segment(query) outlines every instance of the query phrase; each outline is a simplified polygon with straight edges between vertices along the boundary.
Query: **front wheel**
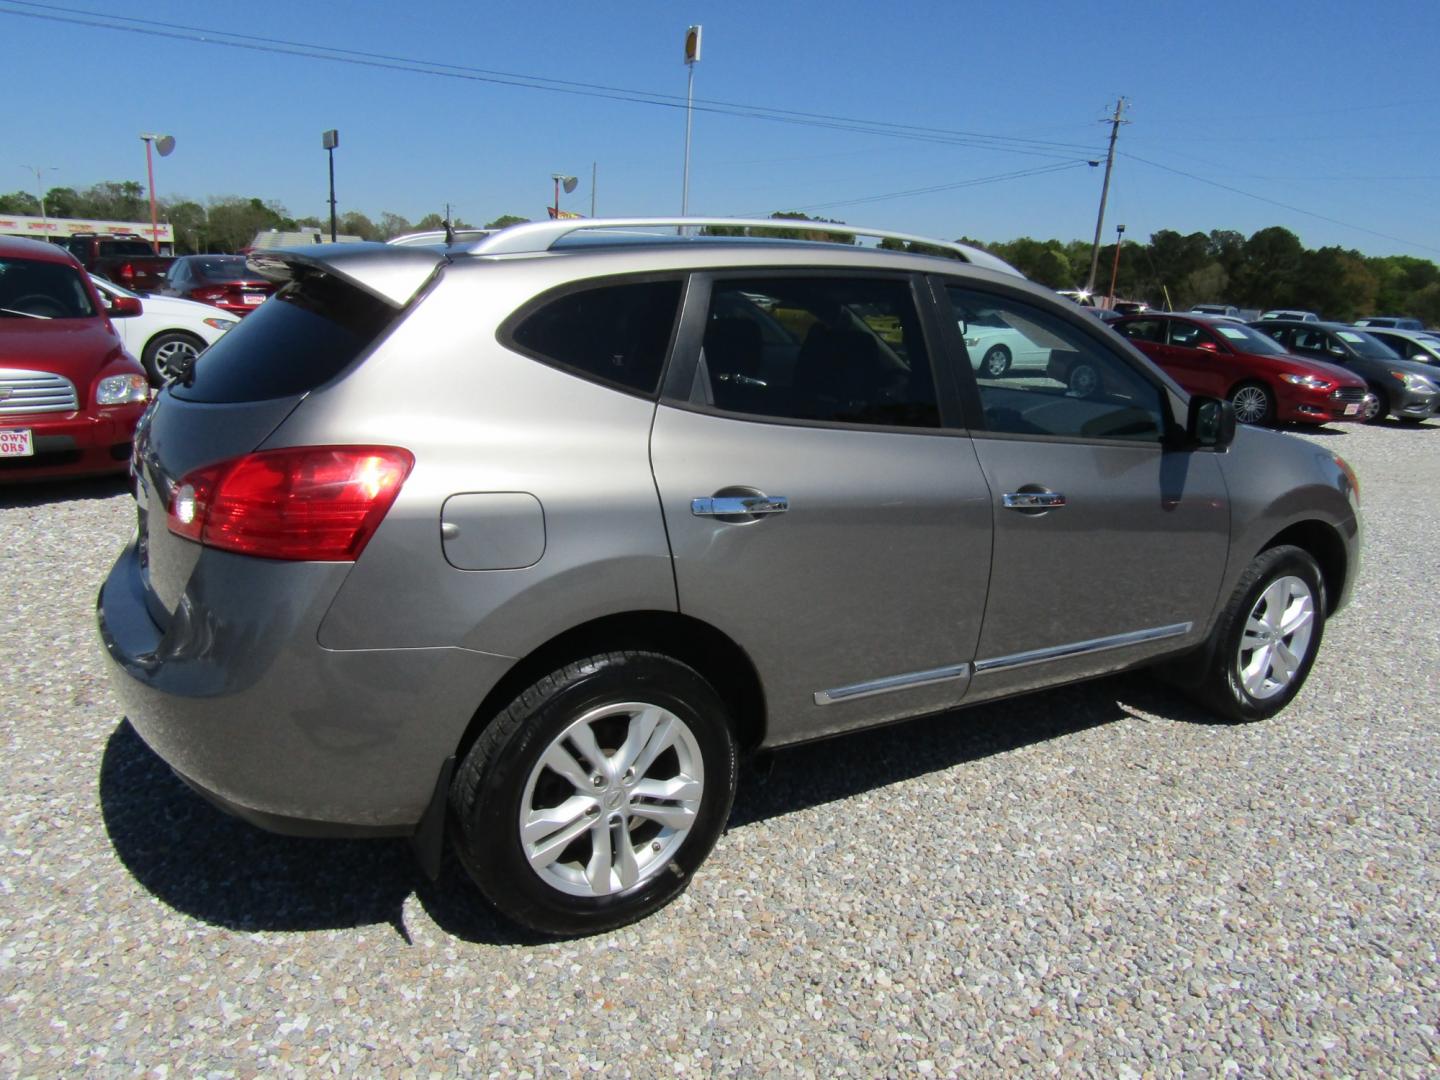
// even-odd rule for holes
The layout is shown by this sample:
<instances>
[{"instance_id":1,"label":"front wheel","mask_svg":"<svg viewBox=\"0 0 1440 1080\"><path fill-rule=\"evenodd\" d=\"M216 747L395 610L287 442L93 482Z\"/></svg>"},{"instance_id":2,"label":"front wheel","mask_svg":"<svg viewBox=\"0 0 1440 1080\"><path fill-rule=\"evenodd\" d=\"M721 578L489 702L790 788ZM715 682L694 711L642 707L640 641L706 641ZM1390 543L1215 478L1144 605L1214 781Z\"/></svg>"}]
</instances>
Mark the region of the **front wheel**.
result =
<instances>
[{"instance_id":1,"label":"front wheel","mask_svg":"<svg viewBox=\"0 0 1440 1080\"><path fill-rule=\"evenodd\" d=\"M1285 545L1262 552L1243 573L1213 632L1208 653L1208 668L1193 689L1198 697L1220 715L1237 722L1266 719L1282 710L1302 688L1317 654L1323 633L1326 605L1324 580L1313 557L1301 548Z\"/></svg>"},{"instance_id":2,"label":"front wheel","mask_svg":"<svg viewBox=\"0 0 1440 1080\"><path fill-rule=\"evenodd\" d=\"M1092 365L1085 362L1077 363L1070 371L1067 380L1067 390L1071 395L1082 398L1088 398L1093 396L1100 390L1100 376L1098 370Z\"/></svg>"},{"instance_id":3,"label":"front wheel","mask_svg":"<svg viewBox=\"0 0 1440 1080\"><path fill-rule=\"evenodd\" d=\"M527 688L483 731L457 771L451 789L457 855L486 897L506 916L541 933L565 936L601 932L644 918L677 897L713 847L728 818L736 783L738 754L729 718L719 697L702 675L671 657L649 652L602 653L564 666Z\"/></svg>"},{"instance_id":4,"label":"front wheel","mask_svg":"<svg viewBox=\"0 0 1440 1080\"><path fill-rule=\"evenodd\" d=\"M1255 383L1248 383L1236 388L1230 399L1238 422L1254 425L1263 425L1271 422L1275 414L1274 400L1270 392L1265 386Z\"/></svg>"},{"instance_id":5,"label":"front wheel","mask_svg":"<svg viewBox=\"0 0 1440 1080\"><path fill-rule=\"evenodd\" d=\"M205 344L201 339L182 331L168 331L157 335L146 344L142 354L142 362L152 386L160 387L186 374Z\"/></svg>"},{"instance_id":6,"label":"front wheel","mask_svg":"<svg viewBox=\"0 0 1440 1080\"><path fill-rule=\"evenodd\" d=\"M1368 388L1373 401L1367 401L1362 416L1362 420L1367 423L1377 422L1384 419L1388 414L1389 410L1387 397L1383 388L1373 385Z\"/></svg>"},{"instance_id":7,"label":"front wheel","mask_svg":"<svg viewBox=\"0 0 1440 1080\"><path fill-rule=\"evenodd\" d=\"M1008 349L1003 345L996 345L991 347L984 355L982 362L982 371L985 376L993 378L998 378L1004 375L1011 366L1012 358Z\"/></svg>"}]
</instances>

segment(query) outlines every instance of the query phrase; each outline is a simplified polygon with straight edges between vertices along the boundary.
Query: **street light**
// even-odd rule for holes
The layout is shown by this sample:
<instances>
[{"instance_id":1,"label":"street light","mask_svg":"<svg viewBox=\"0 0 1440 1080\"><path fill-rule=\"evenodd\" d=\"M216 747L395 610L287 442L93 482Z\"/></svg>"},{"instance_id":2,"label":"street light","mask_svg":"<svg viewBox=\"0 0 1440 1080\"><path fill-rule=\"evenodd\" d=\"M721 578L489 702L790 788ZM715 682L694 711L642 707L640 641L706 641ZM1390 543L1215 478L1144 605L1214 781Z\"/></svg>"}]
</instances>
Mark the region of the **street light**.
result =
<instances>
[{"instance_id":1,"label":"street light","mask_svg":"<svg viewBox=\"0 0 1440 1080\"><path fill-rule=\"evenodd\" d=\"M332 129L322 133L322 147L327 150L329 158L329 194L331 243L337 242L337 226L333 151L338 145L338 130Z\"/></svg>"},{"instance_id":2,"label":"street light","mask_svg":"<svg viewBox=\"0 0 1440 1080\"><path fill-rule=\"evenodd\" d=\"M693 25L687 28L685 40L685 63L688 69L686 119L682 199L682 216L688 216L688 200L690 165L690 155L693 109L693 89L695 64L701 59L701 48L702 26Z\"/></svg>"},{"instance_id":3,"label":"street light","mask_svg":"<svg viewBox=\"0 0 1440 1080\"><path fill-rule=\"evenodd\" d=\"M147 175L149 183L149 195L152 229L151 233L152 247L156 254L159 254L158 233L158 223L154 190L153 165L151 150L153 144L154 150L164 157L172 153L175 146L174 136L149 133L141 133L139 137L145 142L147 159Z\"/></svg>"},{"instance_id":4,"label":"street light","mask_svg":"<svg viewBox=\"0 0 1440 1080\"><path fill-rule=\"evenodd\" d=\"M565 194L573 193L578 184L578 177L556 173L551 175L554 183L554 202L551 211L551 217L558 220L560 216L559 199L562 184Z\"/></svg>"},{"instance_id":5,"label":"street light","mask_svg":"<svg viewBox=\"0 0 1440 1080\"><path fill-rule=\"evenodd\" d=\"M43 173L49 171L57 171L57 167L47 167L27 165L19 166L33 173L35 177L37 198L40 206L42 221L46 224L48 234L48 215L46 210L43 191L42 178Z\"/></svg>"},{"instance_id":6,"label":"street light","mask_svg":"<svg viewBox=\"0 0 1440 1080\"><path fill-rule=\"evenodd\" d=\"M1126 227L1123 223L1116 226L1117 234L1117 239L1115 248L1109 292L1109 306L1113 309L1121 246L1123 242L1123 236Z\"/></svg>"}]
</instances>

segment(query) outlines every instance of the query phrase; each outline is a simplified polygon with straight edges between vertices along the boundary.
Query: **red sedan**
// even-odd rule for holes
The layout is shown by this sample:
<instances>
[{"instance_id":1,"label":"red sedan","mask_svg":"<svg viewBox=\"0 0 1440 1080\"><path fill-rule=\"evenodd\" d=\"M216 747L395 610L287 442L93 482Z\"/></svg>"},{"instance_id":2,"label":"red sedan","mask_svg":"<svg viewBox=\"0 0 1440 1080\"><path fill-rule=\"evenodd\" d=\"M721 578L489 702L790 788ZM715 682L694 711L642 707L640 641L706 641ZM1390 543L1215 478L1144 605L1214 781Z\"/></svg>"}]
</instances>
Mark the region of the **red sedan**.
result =
<instances>
[{"instance_id":1,"label":"red sedan","mask_svg":"<svg viewBox=\"0 0 1440 1080\"><path fill-rule=\"evenodd\" d=\"M167 273L162 293L213 305L238 316L244 316L257 307L277 288L275 284L248 269L245 257L236 255L195 255L176 258Z\"/></svg>"},{"instance_id":2,"label":"red sedan","mask_svg":"<svg viewBox=\"0 0 1440 1080\"><path fill-rule=\"evenodd\" d=\"M149 383L139 363L126 352L90 280L72 255L53 244L0 236L0 482L126 471L129 463L133 433L149 398ZM141 315L142 302L132 299L112 310L110 317Z\"/></svg>"},{"instance_id":3,"label":"red sedan","mask_svg":"<svg viewBox=\"0 0 1440 1080\"><path fill-rule=\"evenodd\" d=\"M1115 321L1113 327L1191 393L1231 400L1238 421L1255 425L1291 422L1322 423L1335 420L1362 420L1368 391L1364 380L1338 366L1289 354L1273 339L1241 323L1222 318L1149 312Z\"/></svg>"}]
</instances>

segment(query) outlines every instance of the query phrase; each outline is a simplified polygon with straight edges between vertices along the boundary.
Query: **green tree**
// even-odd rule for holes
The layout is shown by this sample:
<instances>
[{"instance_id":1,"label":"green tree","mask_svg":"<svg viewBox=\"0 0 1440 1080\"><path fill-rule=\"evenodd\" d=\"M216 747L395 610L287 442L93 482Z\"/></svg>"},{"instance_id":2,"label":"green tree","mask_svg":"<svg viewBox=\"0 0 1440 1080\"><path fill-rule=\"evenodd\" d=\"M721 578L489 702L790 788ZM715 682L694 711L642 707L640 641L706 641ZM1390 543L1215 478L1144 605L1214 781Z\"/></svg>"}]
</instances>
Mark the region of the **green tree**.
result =
<instances>
[{"instance_id":1,"label":"green tree","mask_svg":"<svg viewBox=\"0 0 1440 1080\"><path fill-rule=\"evenodd\" d=\"M284 229L294 224L293 220L287 218L276 203L265 204L259 199L231 196L210 200L208 211L208 226L207 249L213 251L234 252L250 245L258 232L275 229Z\"/></svg>"},{"instance_id":2,"label":"green tree","mask_svg":"<svg viewBox=\"0 0 1440 1080\"><path fill-rule=\"evenodd\" d=\"M1295 287L1300 261L1305 249L1296 235L1283 227L1273 226L1256 232L1245 242L1243 263L1231 284L1232 302L1253 308L1298 307Z\"/></svg>"},{"instance_id":3,"label":"green tree","mask_svg":"<svg viewBox=\"0 0 1440 1080\"><path fill-rule=\"evenodd\" d=\"M148 221L150 217L148 196L144 187L137 181L105 181L94 185L80 193L76 210L79 216L138 222Z\"/></svg>"},{"instance_id":4,"label":"green tree","mask_svg":"<svg viewBox=\"0 0 1440 1080\"><path fill-rule=\"evenodd\" d=\"M489 229L502 229L511 225L527 223L529 219L509 214L503 214L483 227Z\"/></svg>"},{"instance_id":5,"label":"green tree","mask_svg":"<svg viewBox=\"0 0 1440 1080\"><path fill-rule=\"evenodd\" d=\"M413 226L406 218L388 211L383 211L377 227L380 237L386 240L413 231Z\"/></svg>"},{"instance_id":6,"label":"green tree","mask_svg":"<svg viewBox=\"0 0 1440 1080\"><path fill-rule=\"evenodd\" d=\"M21 191L16 191L6 195L0 195L0 213L28 216L38 216L40 212L40 204L34 195Z\"/></svg>"},{"instance_id":7,"label":"green tree","mask_svg":"<svg viewBox=\"0 0 1440 1080\"><path fill-rule=\"evenodd\" d=\"M364 214L358 211L350 211L339 217L338 232L347 235L357 236L364 240L382 240L386 238L378 227Z\"/></svg>"},{"instance_id":8,"label":"green tree","mask_svg":"<svg viewBox=\"0 0 1440 1080\"><path fill-rule=\"evenodd\" d=\"M164 204L163 217L173 228L176 254L192 254L206 252L209 228L208 216L204 207L196 201L183 199Z\"/></svg>"}]
</instances>

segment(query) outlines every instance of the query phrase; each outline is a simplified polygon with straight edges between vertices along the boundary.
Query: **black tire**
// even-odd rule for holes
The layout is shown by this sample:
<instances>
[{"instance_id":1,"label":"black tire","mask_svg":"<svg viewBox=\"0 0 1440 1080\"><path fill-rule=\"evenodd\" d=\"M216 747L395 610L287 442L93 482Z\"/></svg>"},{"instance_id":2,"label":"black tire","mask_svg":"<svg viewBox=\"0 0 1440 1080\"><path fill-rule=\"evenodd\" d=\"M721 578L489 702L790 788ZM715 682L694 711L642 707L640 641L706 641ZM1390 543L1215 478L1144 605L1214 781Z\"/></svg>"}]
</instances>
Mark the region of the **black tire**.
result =
<instances>
[{"instance_id":1,"label":"black tire","mask_svg":"<svg viewBox=\"0 0 1440 1080\"><path fill-rule=\"evenodd\" d=\"M1386 392L1381 386L1371 384L1368 391L1374 395L1377 404L1374 411L1366 414L1363 420L1367 423L1376 423L1382 421L1389 413L1389 404Z\"/></svg>"},{"instance_id":2,"label":"black tire","mask_svg":"<svg viewBox=\"0 0 1440 1080\"><path fill-rule=\"evenodd\" d=\"M981 374L986 377L995 378L1003 376L1010 368L1012 361L1011 353L1006 346L998 344L991 347L983 356L981 367Z\"/></svg>"},{"instance_id":3,"label":"black tire","mask_svg":"<svg viewBox=\"0 0 1440 1080\"><path fill-rule=\"evenodd\" d=\"M159 387L185 374L199 352L205 348L205 342L197 336L181 331L167 331L156 335L147 342L142 354L142 363L152 386Z\"/></svg>"},{"instance_id":4,"label":"black tire","mask_svg":"<svg viewBox=\"0 0 1440 1080\"><path fill-rule=\"evenodd\" d=\"M1303 687L1320 646L1324 628L1326 601L1324 580L1312 555L1300 548L1283 544L1260 553L1241 576L1211 635L1207 648L1196 654L1196 661L1205 666L1189 690L1199 701L1224 718L1239 722L1262 720L1279 713ZM1247 635L1247 625L1271 587L1275 586L1287 613L1308 594L1310 619L1283 636L1277 632L1270 639L1287 651L1298 643L1305 625L1310 629L1287 681L1274 688L1263 686L1254 691L1254 679L1269 683L1268 673L1274 670L1259 652L1267 639ZM1273 596L1267 599L1264 621L1280 621ZM1246 660L1251 662L1252 687L1247 687ZM1254 675L1261 663L1267 668L1264 677ZM1303 612L1295 607L1296 622Z\"/></svg>"},{"instance_id":5,"label":"black tire","mask_svg":"<svg viewBox=\"0 0 1440 1080\"><path fill-rule=\"evenodd\" d=\"M1070 370L1067 377L1067 388L1069 393L1076 397L1087 398L1095 396L1100 390L1100 373L1091 363L1081 362L1074 365Z\"/></svg>"},{"instance_id":6,"label":"black tire","mask_svg":"<svg viewBox=\"0 0 1440 1080\"><path fill-rule=\"evenodd\" d=\"M454 845L459 859L486 898L509 919L547 935L572 936L606 931L644 918L680 895L719 837L730 814L737 778L737 744L726 709L711 685L693 669L661 653L627 651L599 654L566 665L527 688L485 728L456 771L450 790ZM663 725L677 719L684 731L635 776L618 772L626 739L642 722L638 711L623 707L636 703L659 709ZM650 817L652 807L672 814L681 798L659 802L636 791L635 782L660 781L672 770L692 784L697 757L703 771L697 805L683 834ZM595 783L593 808L564 811L593 793L542 760L556 748L606 784ZM548 808L561 812L534 837L535 846L557 851L547 865L532 866L521 831L525 815ZM580 743L568 740L589 731L607 762L590 762ZM620 857L620 840L629 841L630 859ZM605 879L597 893L589 867ZM624 885L627 871L638 880Z\"/></svg>"},{"instance_id":7,"label":"black tire","mask_svg":"<svg viewBox=\"0 0 1440 1080\"><path fill-rule=\"evenodd\" d=\"M1236 414L1237 421L1256 426L1267 426L1273 424L1276 416L1275 397L1268 387L1256 382L1248 382L1235 387L1232 391L1229 399Z\"/></svg>"}]
</instances>

